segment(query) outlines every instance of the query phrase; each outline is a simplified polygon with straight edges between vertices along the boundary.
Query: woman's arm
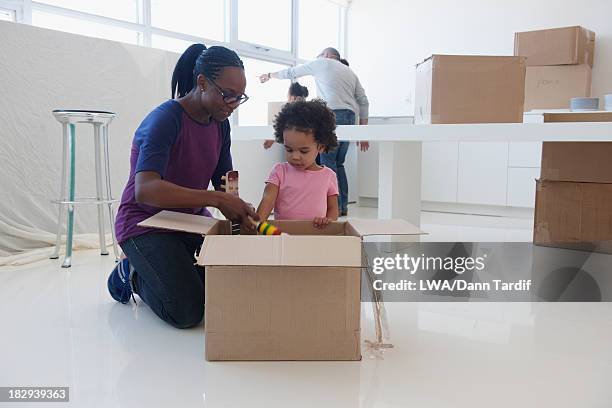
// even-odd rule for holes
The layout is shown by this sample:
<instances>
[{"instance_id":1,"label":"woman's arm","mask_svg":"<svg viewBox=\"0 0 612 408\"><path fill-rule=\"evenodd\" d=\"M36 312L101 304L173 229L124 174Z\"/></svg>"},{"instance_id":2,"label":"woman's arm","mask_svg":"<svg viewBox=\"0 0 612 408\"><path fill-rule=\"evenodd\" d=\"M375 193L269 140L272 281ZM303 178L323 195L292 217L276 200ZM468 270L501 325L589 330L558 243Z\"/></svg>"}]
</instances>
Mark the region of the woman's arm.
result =
<instances>
[{"instance_id":1,"label":"woman's arm","mask_svg":"<svg viewBox=\"0 0 612 408\"><path fill-rule=\"evenodd\" d=\"M170 182L163 180L158 173L151 171L143 171L137 173L135 177L135 198L138 203L160 208L198 208L208 206L218 208L224 215L228 219L240 222L243 226L253 229L252 224L248 221L248 216L258 219L257 214L253 211L252 207L239 198L223 192L193 189L182 187Z\"/></svg>"},{"instance_id":2,"label":"woman's arm","mask_svg":"<svg viewBox=\"0 0 612 408\"><path fill-rule=\"evenodd\" d=\"M262 221L267 220L271 213L273 209L278 195L279 189L277 185L270 183L266 183L262 199L257 209L257 213Z\"/></svg>"}]
</instances>

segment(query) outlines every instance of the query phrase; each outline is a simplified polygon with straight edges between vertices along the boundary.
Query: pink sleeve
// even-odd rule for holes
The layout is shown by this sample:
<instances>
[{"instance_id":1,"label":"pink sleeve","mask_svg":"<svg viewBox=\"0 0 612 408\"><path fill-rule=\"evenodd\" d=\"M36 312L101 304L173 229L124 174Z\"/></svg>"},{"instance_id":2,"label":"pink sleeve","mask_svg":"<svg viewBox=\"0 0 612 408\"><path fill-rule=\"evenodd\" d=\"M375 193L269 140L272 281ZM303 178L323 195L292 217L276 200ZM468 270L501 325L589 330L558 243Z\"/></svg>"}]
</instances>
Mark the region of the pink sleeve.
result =
<instances>
[{"instance_id":1,"label":"pink sleeve","mask_svg":"<svg viewBox=\"0 0 612 408\"><path fill-rule=\"evenodd\" d=\"M279 163L275 164L270 173L266 181L266 183L270 183L280 187L283 176L282 173L282 163Z\"/></svg>"},{"instance_id":2,"label":"pink sleeve","mask_svg":"<svg viewBox=\"0 0 612 408\"><path fill-rule=\"evenodd\" d=\"M338 195L339 193L338 187L337 178L336 174L331 170L329 170L329 181L328 185L327 196L329 196Z\"/></svg>"}]
</instances>

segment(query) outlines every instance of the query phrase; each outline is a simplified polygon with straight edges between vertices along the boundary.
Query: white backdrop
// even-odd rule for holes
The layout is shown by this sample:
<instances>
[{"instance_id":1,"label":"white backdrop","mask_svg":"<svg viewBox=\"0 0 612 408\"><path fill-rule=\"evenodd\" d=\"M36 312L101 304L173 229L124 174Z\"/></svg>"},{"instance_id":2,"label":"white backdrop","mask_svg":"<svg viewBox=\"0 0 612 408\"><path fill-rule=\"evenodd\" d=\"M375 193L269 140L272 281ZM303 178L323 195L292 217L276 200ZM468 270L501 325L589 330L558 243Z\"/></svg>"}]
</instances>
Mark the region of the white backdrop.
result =
<instances>
[{"instance_id":1,"label":"white backdrop","mask_svg":"<svg viewBox=\"0 0 612 408\"><path fill-rule=\"evenodd\" d=\"M80 36L18 24L0 21L0 232L0 265L15 264L43 258L50 254L56 228L57 207L49 201L58 197L61 165L61 126L50 113L54 108L106 110L116 112L118 116L109 127L112 184L115 198L119 198L128 176L130 147L134 132L147 113L170 96L170 79L178 54L170 52ZM261 197L265 177L273 164L281 158L281 149L264 152L259 142L234 143L232 150L235 167L241 171L241 190L243 198L256 204ZM77 130L77 173L76 189L79 196L95 196L93 154L93 135L90 125L78 125ZM96 247L95 233L97 229L96 212L94 206L79 206L76 210L75 232L80 235L76 238L78 247Z\"/></svg>"},{"instance_id":2,"label":"white backdrop","mask_svg":"<svg viewBox=\"0 0 612 408\"><path fill-rule=\"evenodd\" d=\"M414 114L414 98L415 64L433 53L454 54L513 55L514 32L565 26L581 25L596 32L595 56L592 84L593 97L612 92L612 23L612 0L507 0L503 1L483 0L432 0L424 1L376 0L352 0L348 14L348 59L368 93L371 105L370 114L374 116L410 116ZM376 26L375 30L363 29Z\"/></svg>"}]
</instances>

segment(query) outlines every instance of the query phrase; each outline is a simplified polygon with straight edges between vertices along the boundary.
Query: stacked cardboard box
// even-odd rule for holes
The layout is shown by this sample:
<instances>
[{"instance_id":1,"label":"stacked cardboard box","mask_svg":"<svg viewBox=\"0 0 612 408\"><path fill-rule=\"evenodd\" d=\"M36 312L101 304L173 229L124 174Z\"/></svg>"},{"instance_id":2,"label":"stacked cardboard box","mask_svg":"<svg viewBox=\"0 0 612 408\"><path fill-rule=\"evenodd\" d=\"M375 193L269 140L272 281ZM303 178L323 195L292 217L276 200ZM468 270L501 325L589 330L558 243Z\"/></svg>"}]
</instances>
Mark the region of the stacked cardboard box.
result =
<instances>
[{"instance_id":1,"label":"stacked cardboard box","mask_svg":"<svg viewBox=\"0 0 612 408\"><path fill-rule=\"evenodd\" d=\"M579 26L515 33L514 55L526 57L527 67L525 85L525 111L536 109L569 109L571 97L588 97L591 93L591 70L593 65L595 38L595 33Z\"/></svg>"},{"instance_id":2,"label":"stacked cardboard box","mask_svg":"<svg viewBox=\"0 0 612 408\"><path fill-rule=\"evenodd\" d=\"M612 252L612 162L612 142L544 142L542 152L541 175L536 188L536 196L534 234L534 243L539 245L607 252ZM544 118L545 122L593 122L612 121L612 112L590 112L586 113L557 113L545 114Z\"/></svg>"},{"instance_id":3,"label":"stacked cardboard box","mask_svg":"<svg viewBox=\"0 0 612 408\"><path fill-rule=\"evenodd\" d=\"M499 123L523 122L523 114L525 67L524 58L511 56L434 55L417 65L416 73L415 124Z\"/></svg>"},{"instance_id":4,"label":"stacked cardboard box","mask_svg":"<svg viewBox=\"0 0 612 408\"><path fill-rule=\"evenodd\" d=\"M248 235L245 230L239 235L232 235L230 222L201 216L163 211L139 224L144 226L206 235L197 263L206 267L205 280L205 358L210 361L251 360L361 360L360 339L361 274L363 263L361 243L363 237L370 235L418 235L422 233L418 228L403 220L352 220L345 222L334 222L322 229L314 227L311 221L274 221L275 226L289 235L273 236Z\"/></svg>"}]
</instances>

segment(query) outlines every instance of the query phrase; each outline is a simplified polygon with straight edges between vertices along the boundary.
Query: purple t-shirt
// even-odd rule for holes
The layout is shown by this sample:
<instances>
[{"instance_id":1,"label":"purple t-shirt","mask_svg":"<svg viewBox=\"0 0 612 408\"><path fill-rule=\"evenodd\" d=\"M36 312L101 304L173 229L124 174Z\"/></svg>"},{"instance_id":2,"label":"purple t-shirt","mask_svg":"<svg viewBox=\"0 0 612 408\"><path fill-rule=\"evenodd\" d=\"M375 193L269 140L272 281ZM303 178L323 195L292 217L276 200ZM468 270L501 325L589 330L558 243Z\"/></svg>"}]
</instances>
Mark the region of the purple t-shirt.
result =
<instances>
[{"instance_id":1,"label":"purple t-shirt","mask_svg":"<svg viewBox=\"0 0 612 408\"><path fill-rule=\"evenodd\" d=\"M135 197L135 174L141 171L154 171L167 181L187 188L205 190L211 181L216 190L220 188L222 175L232 169L230 129L228 120L221 123L212 120L206 124L202 124L189 117L180 104L174 100L169 100L158 107L147 116L136 131L132 144L130 162L130 175L122 196L116 219L116 234L119 244L130 238L150 232L161 230L139 227L138 223L165 209L187 213L211 216L204 207L183 209L159 208L137 203Z\"/></svg>"}]
</instances>

